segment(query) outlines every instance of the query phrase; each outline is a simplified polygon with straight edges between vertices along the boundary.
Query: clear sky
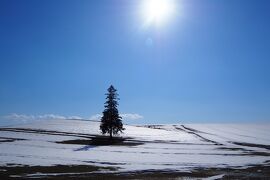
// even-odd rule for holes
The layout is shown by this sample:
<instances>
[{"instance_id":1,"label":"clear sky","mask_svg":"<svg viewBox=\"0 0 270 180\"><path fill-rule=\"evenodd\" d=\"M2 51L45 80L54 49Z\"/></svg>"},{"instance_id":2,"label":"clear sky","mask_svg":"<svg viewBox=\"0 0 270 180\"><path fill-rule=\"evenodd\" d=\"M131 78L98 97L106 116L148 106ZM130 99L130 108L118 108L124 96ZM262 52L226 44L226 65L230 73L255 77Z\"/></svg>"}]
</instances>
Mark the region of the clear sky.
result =
<instances>
[{"instance_id":1,"label":"clear sky","mask_svg":"<svg viewBox=\"0 0 270 180\"><path fill-rule=\"evenodd\" d=\"M144 117L139 119L134 118L133 123L162 123L247 122L270 121L270 0L175 0L175 13L165 22L161 25L152 24L145 26L140 11L142 0L8 0L0 0L0 114L2 118L12 114L34 116L50 114L65 116L77 116L88 118L103 111L106 90L112 83L118 91L120 96L119 109L121 113L137 114Z\"/></svg>"}]
</instances>

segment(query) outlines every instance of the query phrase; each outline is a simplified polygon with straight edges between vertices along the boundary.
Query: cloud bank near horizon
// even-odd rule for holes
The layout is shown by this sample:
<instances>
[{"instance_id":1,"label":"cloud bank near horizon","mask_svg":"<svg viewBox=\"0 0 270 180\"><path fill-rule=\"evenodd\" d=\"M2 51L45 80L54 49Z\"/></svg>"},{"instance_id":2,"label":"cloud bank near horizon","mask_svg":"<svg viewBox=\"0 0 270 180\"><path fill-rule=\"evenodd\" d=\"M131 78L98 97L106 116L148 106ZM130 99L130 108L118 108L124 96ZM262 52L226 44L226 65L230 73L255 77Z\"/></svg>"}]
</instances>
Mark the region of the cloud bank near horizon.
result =
<instances>
[{"instance_id":1,"label":"cloud bank near horizon","mask_svg":"<svg viewBox=\"0 0 270 180\"><path fill-rule=\"evenodd\" d=\"M145 118L141 115L136 113L122 113L118 114L124 119L122 120L137 120ZM96 115L92 115L90 118L90 120L101 120L102 115L100 114L94 114Z\"/></svg>"},{"instance_id":2,"label":"cloud bank near horizon","mask_svg":"<svg viewBox=\"0 0 270 180\"><path fill-rule=\"evenodd\" d=\"M65 116L53 114L34 115L30 115L22 114L13 113L8 115L7 115L1 117L6 120L17 121L23 121L27 122L25 121L41 120L45 120L62 119L83 119L82 117L78 116Z\"/></svg>"},{"instance_id":3,"label":"cloud bank near horizon","mask_svg":"<svg viewBox=\"0 0 270 180\"><path fill-rule=\"evenodd\" d=\"M36 121L60 119L64 120L65 119L70 119L87 120L100 120L102 116L101 114L97 114L93 115L89 118L84 118L80 116L66 116L54 114L33 115L22 114L12 113L12 114L1 116L1 119L12 122L21 123L26 123ZM122 120L136 120L145 118L141 115L136 113L123 113L119 115L124 119Z\"/></svg>"}]
</instances>

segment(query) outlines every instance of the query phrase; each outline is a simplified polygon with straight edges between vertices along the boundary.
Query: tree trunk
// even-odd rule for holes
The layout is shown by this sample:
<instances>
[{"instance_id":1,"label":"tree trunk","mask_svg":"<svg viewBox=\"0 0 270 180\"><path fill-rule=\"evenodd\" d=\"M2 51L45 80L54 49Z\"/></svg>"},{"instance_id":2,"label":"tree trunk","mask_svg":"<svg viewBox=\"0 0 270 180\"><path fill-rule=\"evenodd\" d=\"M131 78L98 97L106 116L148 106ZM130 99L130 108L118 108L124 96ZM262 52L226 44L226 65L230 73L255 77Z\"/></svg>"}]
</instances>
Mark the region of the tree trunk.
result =
<instances>
[{"instance_id":1,"label":"tree trunk","mask_svg":"<svg viewBox=\"0 0 270 180\"><path fill-rule=\"evenodd\" d=\"M110 140L112 140L112 129L110 129Z\"/></svg>"}]
</instances>

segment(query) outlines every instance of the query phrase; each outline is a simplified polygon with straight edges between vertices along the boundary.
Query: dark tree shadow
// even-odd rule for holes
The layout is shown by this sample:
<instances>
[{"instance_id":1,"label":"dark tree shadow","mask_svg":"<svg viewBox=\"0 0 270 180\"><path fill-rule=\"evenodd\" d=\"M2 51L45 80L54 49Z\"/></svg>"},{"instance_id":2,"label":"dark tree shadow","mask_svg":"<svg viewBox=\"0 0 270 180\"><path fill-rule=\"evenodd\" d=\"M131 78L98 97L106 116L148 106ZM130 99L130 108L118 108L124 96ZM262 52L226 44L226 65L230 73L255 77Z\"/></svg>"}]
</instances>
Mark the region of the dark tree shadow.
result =
<instances>
[{"instance_id":1,"label":"dark tree shadow","mask_svg":"<svg viewBox=\"0 0 270 180\"><path fill-rule=\"evenodd\" d=\"M82 147L74 150L75 151L88 151L88 150L96 147L97 146L90 145L86 145Z\"/></svg>"}]
</instances>

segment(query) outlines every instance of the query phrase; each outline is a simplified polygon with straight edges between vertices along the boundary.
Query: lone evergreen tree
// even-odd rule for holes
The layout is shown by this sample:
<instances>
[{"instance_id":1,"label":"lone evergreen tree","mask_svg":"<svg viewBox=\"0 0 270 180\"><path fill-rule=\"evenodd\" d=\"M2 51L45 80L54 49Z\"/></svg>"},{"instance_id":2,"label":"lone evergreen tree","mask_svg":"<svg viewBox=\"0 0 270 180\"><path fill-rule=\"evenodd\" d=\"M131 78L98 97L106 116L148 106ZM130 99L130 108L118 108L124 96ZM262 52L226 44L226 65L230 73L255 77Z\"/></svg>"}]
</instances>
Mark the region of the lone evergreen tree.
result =
<instances>
[{"instance_id":1,"label":"lone evergreen tree","mask_svg":"<svg viewBox=\"0 0 270 180\"><path fill-rule=\"evenodd\" d=\"M108 89L108 93L106 93L107 97L106 96L106 101L104 104L105 110L103 111L103 115L101 119L100 130L101 128L102 134L106 134L106 133L110 134L110 139L112 139L112 136L116 134L118 134L118 132L122 132L124 130L122 122L122 117L119 116L118 110L117 108L118 104L117 100L119 100L117 92L117 90L111 85Z\"/></svg>"}]
</instances>

